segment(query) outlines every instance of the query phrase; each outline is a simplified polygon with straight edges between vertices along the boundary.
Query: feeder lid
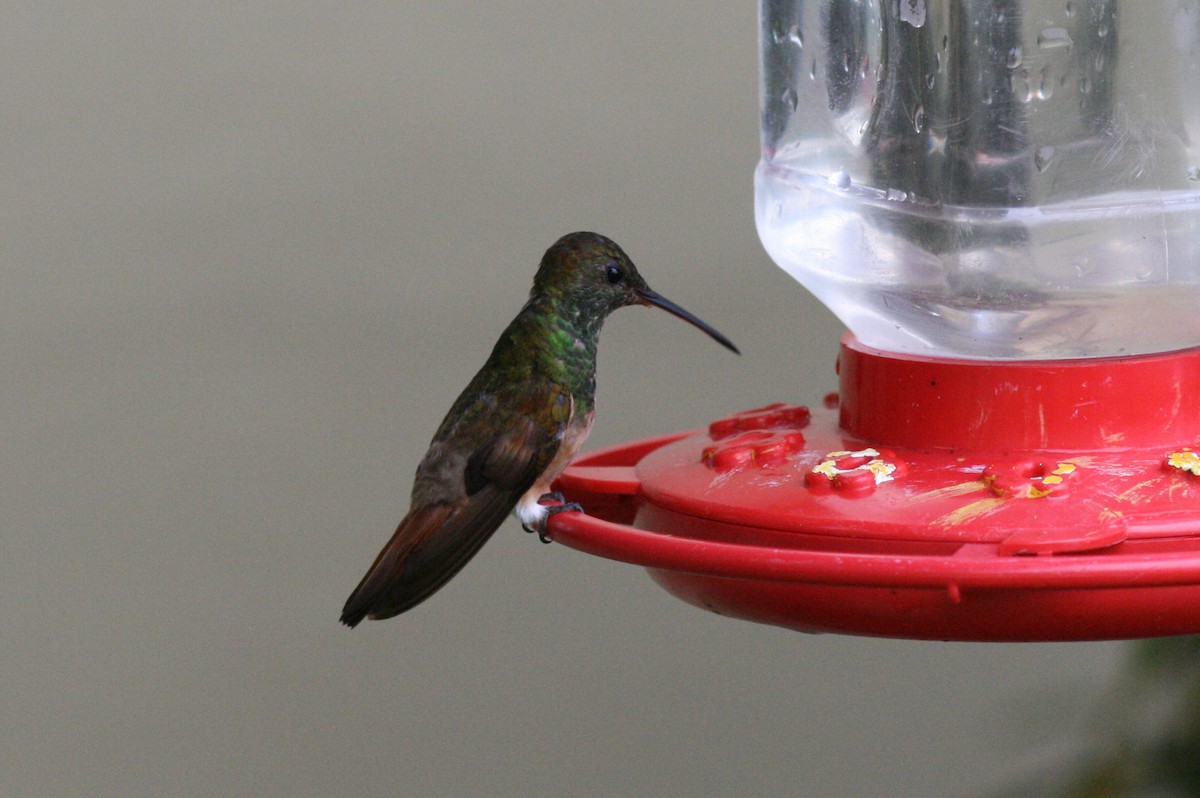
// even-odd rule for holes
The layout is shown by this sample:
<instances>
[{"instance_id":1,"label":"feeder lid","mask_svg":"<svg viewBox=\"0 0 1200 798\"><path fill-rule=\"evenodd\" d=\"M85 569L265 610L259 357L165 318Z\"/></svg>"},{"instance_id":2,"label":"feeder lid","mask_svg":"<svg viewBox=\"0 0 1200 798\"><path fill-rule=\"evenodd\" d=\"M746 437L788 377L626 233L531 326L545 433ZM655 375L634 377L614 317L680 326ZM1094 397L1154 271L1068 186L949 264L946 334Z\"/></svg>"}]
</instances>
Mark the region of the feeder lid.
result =
<instances>
[{"instance_id":1,"label":"feeder lid","mask_svg":"<svg viewBox=\"0 0 1200 798\"><path fill-rule=\"evenodd\" d=\"M588 512L553 516L551 537L583 551L646 566L658 582L683 599L721 613L800 629L903 637L974 640L1062 640L1200 633L1200 350L1138 358L1033 363L964 361L893 355L864 347L847 338L839 359L842 393L818 409L779 403L716 420L705 430L613 446L577 460L560 478L559 488Z\"/></svg>"}]
</instances>

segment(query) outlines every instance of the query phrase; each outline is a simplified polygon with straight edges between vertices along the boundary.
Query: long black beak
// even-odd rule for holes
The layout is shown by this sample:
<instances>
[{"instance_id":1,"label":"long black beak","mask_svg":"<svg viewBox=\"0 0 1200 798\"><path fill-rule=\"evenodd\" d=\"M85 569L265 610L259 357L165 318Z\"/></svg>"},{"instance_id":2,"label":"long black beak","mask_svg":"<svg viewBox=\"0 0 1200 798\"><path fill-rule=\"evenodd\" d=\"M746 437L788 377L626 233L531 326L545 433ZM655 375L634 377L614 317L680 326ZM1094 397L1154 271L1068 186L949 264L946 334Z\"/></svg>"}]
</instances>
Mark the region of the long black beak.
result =
<instances>
[{"instance_id":1,"label":"long black beak","mask_svg":"<svg viewBox=\"0 0 1200 798\"><path fill-rule=\"evenodd\" d=\"M708 334L713 339L736 354L741 353L729 339L712 327L688 311L648 288L637 288L636 293L647 304L658 307L689 323Z\"/></svg>"}]
</instances>

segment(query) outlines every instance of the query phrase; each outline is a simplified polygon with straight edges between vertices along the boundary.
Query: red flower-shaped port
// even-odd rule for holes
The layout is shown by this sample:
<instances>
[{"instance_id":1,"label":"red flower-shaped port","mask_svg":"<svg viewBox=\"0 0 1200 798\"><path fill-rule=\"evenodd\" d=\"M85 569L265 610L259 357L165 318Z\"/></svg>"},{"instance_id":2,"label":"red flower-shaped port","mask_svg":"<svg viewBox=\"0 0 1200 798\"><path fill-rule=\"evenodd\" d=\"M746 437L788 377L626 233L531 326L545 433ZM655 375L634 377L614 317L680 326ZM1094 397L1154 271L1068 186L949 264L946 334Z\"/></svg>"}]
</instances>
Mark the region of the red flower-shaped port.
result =
<instances>
[{"instance_id":1,"label":"red flower-shaped port","mask_svg":"<svg viewBox=\"0 0 1200 798\"><path fill-rule=\"evenodd\" d=\"M1064 495L1073 481L1078 479L1079 466L1069 462L1046 463L1029 460L1014 463L991 465L984 470L982 478L994 495L1003 498L1039 498Z\"/></svg>"},{"instance_id":2,"label":"red flower-shaped port","mask_svg":"<svg viewBox=\"0 0 1200 798\"><path fill-rule=\"evenodd\" d=\"M710 468L723 473L727 473L751 467L761 468L783 463L794 453L803 450L805 443L804 435L798 431L778 430L750 430L718 441L704 448L702 455L703 462Z\"/></svg>"},{"instance_id":3,"label":"red flower-shaped port","mask_svg":"<svg viewBox=\"0 0 1200 798\"><path fill-rule=\"evenodd\" d=\"M907 469L906 464L891 451L868 448L858 451L836 451L827 453L824 458L810 469L805 478L805 484L809 489L819 493L836 491L851 496L865 495L874 491L878 485L891 481L903 475Z\"/></svg>"},{"instance_id":4,"label":"red flower-shaped port","mask_svg":"<svg viewBox=\"0 0 1200 798\"><path fill-rule=\"evenodd\" d=\"M760 408L744 411L712 422L709 427L709 435L715 441L746 431L755 430L801 429L809 424L811 417L809 407L786 403L774 403Z\"/></svg>"}]
</instances>

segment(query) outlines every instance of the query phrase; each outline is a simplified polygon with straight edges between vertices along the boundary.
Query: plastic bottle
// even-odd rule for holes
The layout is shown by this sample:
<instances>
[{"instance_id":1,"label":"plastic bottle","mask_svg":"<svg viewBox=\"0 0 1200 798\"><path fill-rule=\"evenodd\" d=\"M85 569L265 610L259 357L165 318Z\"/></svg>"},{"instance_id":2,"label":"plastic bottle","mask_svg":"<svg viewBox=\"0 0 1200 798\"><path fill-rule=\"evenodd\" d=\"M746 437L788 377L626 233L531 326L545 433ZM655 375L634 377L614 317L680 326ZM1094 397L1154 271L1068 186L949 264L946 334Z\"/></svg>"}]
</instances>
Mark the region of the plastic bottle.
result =
<instances>
[{"instance_id":1,"label":"plastic bottle","mask_svg":"<svg viewBox=\"0 0 1200 798\"><path fill-rule=\"evenodd\" d=\"M756 219L761 240L772 258L813 292L866 344L889 351L965 358L1056 359L1160 352L1200 345L1200 78L1200 2L1186 0L1054 0L760 0L762 158L756 173Z\"/></svg>"}]
</instances>

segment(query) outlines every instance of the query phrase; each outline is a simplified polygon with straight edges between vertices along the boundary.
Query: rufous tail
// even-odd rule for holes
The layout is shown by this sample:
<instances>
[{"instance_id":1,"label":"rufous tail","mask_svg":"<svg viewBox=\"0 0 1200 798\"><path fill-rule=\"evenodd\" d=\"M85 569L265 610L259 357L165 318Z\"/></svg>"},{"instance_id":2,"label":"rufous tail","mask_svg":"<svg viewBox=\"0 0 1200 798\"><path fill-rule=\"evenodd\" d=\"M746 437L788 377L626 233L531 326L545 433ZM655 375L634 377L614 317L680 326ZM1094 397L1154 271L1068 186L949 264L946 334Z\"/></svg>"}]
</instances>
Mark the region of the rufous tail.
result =
<instances>
[{"instance_id":1,"label":"rufous tail","mask_svg":"<svg viewBox=\"0 0 1200 798\"><path fill-rule=\"evenodd\" d=\"M400 523L392 537L346 602L341 617L341 623L353 628L365 618L382 619L393 617L419 604L447 583L478 551L502 522L512 506L511 498L487 494L494 492L488 489L475 494L464 506L444 504L413 508Z\"/></svg>"}]
</instances>

